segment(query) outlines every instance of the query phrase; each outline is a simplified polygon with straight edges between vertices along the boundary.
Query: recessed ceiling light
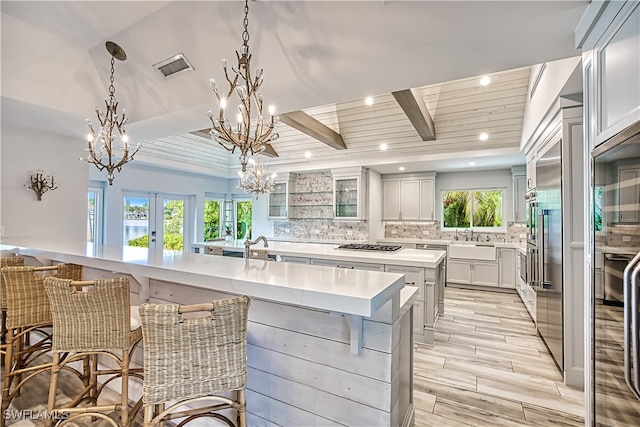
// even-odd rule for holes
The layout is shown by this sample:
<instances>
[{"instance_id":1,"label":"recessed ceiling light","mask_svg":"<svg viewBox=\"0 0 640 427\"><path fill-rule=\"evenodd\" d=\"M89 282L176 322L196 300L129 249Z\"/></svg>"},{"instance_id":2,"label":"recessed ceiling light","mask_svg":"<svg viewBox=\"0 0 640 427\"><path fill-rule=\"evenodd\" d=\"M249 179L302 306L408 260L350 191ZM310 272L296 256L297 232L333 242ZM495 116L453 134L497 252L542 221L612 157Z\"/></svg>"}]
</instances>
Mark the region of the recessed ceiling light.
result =
<instances>
[{"instance_id":1,"label":"recessed ceiling light","mask_svg":"<svg viewBox=\"0 0 640 427\"><path fill-rule=\"evenodd\" d=\"M307 158L311 158L311 153L308 151L304 153L304 156Z\"/></svg>"},{"instance_id":2,"label":"recessed ceiling light","mask_svg":"<svg viewBox=\"0 0 640 427\"><path fill-rule=\"evenodd\" d=\"M385 151L383 150L387 150L388 147L386 143L382 143L381 145L380 143L380 150Z\"/></svg>"},{"instance_id":3,"label":"recessed ceiling light","mask_svg":"<svg viewBox=\"0 0 640 427\"><path fill-rule=\"evenodd\" d=\"M365 98L365 104L369 106L373 104L373 98L369 96Z\"/></svg>"},{"instance_id":4,"label":"recessed ceiling light","mask_svg":"<svg viewBox=\"0 0 640 427\"><path fill-rule=\"evenodd\" d=\"M406 168L402 166L400 167L399 168L400 171L404 171L405 169Z\"/></svg>"},{"instance_id":5,"label":"recessed ceiling light","mask_svg":"<svg viewBox=\"0 0 640 427\"><path fill-rule=\"evenodd\" d=\"M491 78L489 76L485 76L481 78L480 83L482 86L486 86L491 82Z\"/></svg>"},{"instance_id":6,"label":"recessed ceiling light","mask_svg":"<svg viewBox=\"0 0 640 427\"><path fill-rule=\"evenodd\" d=\"M486 133L482 133L479 135L479 139L482 141L486 141L488 139L489 135Z\"/></svg>"},{"instance_id":7,"label":"recessed ceiling light","mask_svg":"<svg viewBox=\"0 0 640 427\"><path fill-rule=\"evenodd\" d=\"M469 166L473 166L477 163L473 162L475 161L471 161L467 164L469 164Z\"/></svg>"}]
</instances>

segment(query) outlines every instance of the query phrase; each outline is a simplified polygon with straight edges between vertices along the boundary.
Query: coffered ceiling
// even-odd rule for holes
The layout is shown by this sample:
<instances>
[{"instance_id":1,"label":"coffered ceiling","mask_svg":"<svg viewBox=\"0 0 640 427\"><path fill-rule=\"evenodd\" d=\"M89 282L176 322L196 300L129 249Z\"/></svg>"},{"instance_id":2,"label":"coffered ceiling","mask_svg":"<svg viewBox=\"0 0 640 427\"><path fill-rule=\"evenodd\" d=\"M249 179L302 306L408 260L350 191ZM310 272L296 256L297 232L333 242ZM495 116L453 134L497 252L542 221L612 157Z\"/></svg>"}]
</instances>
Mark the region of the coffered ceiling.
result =
<instances>
[{"instance_id":1,"label":"coffered ceiling","mask_svg":"<svg viewBox=\"0 0 640 427\"><path fill-rule=\"evenodd\" d=\"M263 66L266 74L262 92L266 102L275 104L279 113L303 112L341 136L347 150L338 150L282 122L277 130L281 137L273 145L279 157L267 159L274 170L308 170L350 165L364 165L389 174L406 163L407 171L462 168L474 160L477 167L504 167L524 160L518 151L531 65L577 55L572 35L588 1L468 1L250 1L249 20L250 45L254 67ZM217 106L207 82L210 76L223 81L220 60L225 57L231 63L241 43L242 3L238 1L109 1L2 1L2 118L72 136L70 143L84 144L85 118L93 118L93 105L101 105L107 93L110 57L103 42L113 39L127 51L128 61L116 64L116 96L129 115L128 135L143 144L137 162L220 176L235 176L238 159L196 132L209 127L206 110ZM433 117L436 140L424 141L392 93L411 89ZM151 65L183 52L196 69L166 79ZM492 75L491 85L479 86L479 76ZM489 134L488 141L477 141L481 131ZM363 100L371 95L375 102L368 107ZM379 150L382 143L387 144L387 151Z\"/></svg>"}]
</instances>

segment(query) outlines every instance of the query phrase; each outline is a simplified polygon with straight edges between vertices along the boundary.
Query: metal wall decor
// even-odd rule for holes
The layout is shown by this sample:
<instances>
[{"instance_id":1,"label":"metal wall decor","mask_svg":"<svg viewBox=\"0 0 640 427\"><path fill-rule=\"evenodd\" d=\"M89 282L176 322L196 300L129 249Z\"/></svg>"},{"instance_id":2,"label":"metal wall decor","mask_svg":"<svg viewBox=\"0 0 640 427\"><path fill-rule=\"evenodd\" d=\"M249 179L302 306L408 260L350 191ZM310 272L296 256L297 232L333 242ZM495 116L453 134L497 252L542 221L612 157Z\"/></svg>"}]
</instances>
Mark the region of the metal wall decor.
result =
<instances>
[{"instance_id":1,"label":"metal wall decor","mask_svg":"<svg viewBox=\"0 0 640 427\"><path fill-rule=\"evenodd\" d=\"M24 186L34 191L37 195L38 201L42 201L42 195L48 191L57 189L58 187L55 182L54 176L46 174L43 170L36 170L31 173L29 180Z\"/></svg>"}]
</instances>

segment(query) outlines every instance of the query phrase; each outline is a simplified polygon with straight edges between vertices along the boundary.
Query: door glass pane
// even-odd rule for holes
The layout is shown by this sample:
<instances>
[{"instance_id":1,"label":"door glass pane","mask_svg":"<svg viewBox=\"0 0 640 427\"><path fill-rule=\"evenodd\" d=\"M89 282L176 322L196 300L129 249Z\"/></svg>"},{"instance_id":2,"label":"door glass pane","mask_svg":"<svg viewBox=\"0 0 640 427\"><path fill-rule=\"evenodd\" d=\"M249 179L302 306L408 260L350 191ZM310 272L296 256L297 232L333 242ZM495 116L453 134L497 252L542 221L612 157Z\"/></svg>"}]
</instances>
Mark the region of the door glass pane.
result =
<instances>
[{"instance_id":1,"label":"door glass pane","mask_svg":"<svg viewBox=\"0 0 640 427\"><path fill-rule=\"evenodd\" d=\"M96 217L96 213L97 193L93 191L88 191L88 211L87 234L87 242L92 243L96 241L97 230Z\"/></svg>"},{"instance_id":2,"label":"door glass pane","mask_svg":"<svg viewBox=\"0 0 640 427\"><path fill-rule=\"evenodd\" d=\"M204 241L207 241L215 239L220 238L220 220L221 204L219 200L205 200L204 205Z\"/></svg>"},{"instance_id":3,"label":"door glass pane","mask_svg":"<svg viewBox=\"0 0 640 427\"><path fill-rule=\"evenodd\" d=\"M137 197L124 197L124 210L123 214L124 224L124 228L123 245L149 248L149 198Z\"/></svg>"},{"instance_id":4,"label":"door glass pane","mask_svg":"<svg viewBox=\"0 0 640 427\"><path fill-rule=\"evenodd\" d=\"M172 250L182 252L184 245L184 206L185 202L182 200L175 200L163 199L163 206L164 217L163 222L163 237L163 250Z\"/></svg>"},{"instance_id":5,"label":"door glass pane","mask_svg":"<svg viewBox=\"0 0 640 427\"><path fill-rule=\"evenodd\" d=\"M358 198L357 191L357 179L345 179L343 180L336 180L336 217L357 217L357 202Z\"/></svg>"},{"instance_id":6,"label":"door glass pane","mask_svg":"<svg viewBox=\"0 0 640 427\"><path fill-rule=\"evenodd\" d=\"M252 212L252 201L237 201L237 239L244 239L246 238L251 239Z\"/></svg>"}]
</instances>

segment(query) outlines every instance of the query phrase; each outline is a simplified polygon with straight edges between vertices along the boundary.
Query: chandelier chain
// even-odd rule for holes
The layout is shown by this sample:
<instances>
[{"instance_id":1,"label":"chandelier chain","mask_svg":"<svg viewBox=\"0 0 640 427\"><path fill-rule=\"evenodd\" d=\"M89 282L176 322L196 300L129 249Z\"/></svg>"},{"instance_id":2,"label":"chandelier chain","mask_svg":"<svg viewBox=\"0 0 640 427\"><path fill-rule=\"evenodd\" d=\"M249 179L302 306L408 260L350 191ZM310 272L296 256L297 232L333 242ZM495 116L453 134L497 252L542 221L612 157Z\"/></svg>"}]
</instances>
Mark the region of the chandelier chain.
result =
<instances>
[{"instance_id":1,"label":"chandelier chain","mask_svg":"<svg viewBox=\"0 0 640 427\"><path fill-rule=\"evenodd\" d=\"M249 47L248 46L249 37L248 28L248 14L249 10L248 5L248 0L245 0L244 16L243 25L243 34L242 32L243 46Z\"/></svg>"},{"instance_id":2,"label":"chandelier chain","mask_svg":"<svg viewBox=\"0 0 640 427\"><path fill-rule=\"evenodd\" d=\"M115 97L114 75L115 71L114 64L115 62L115 58L112 54L111 60L110 79L110 85L108 89L109 91L109 95L110 101L113 101Z\"/></svg>"}]
</instances>

